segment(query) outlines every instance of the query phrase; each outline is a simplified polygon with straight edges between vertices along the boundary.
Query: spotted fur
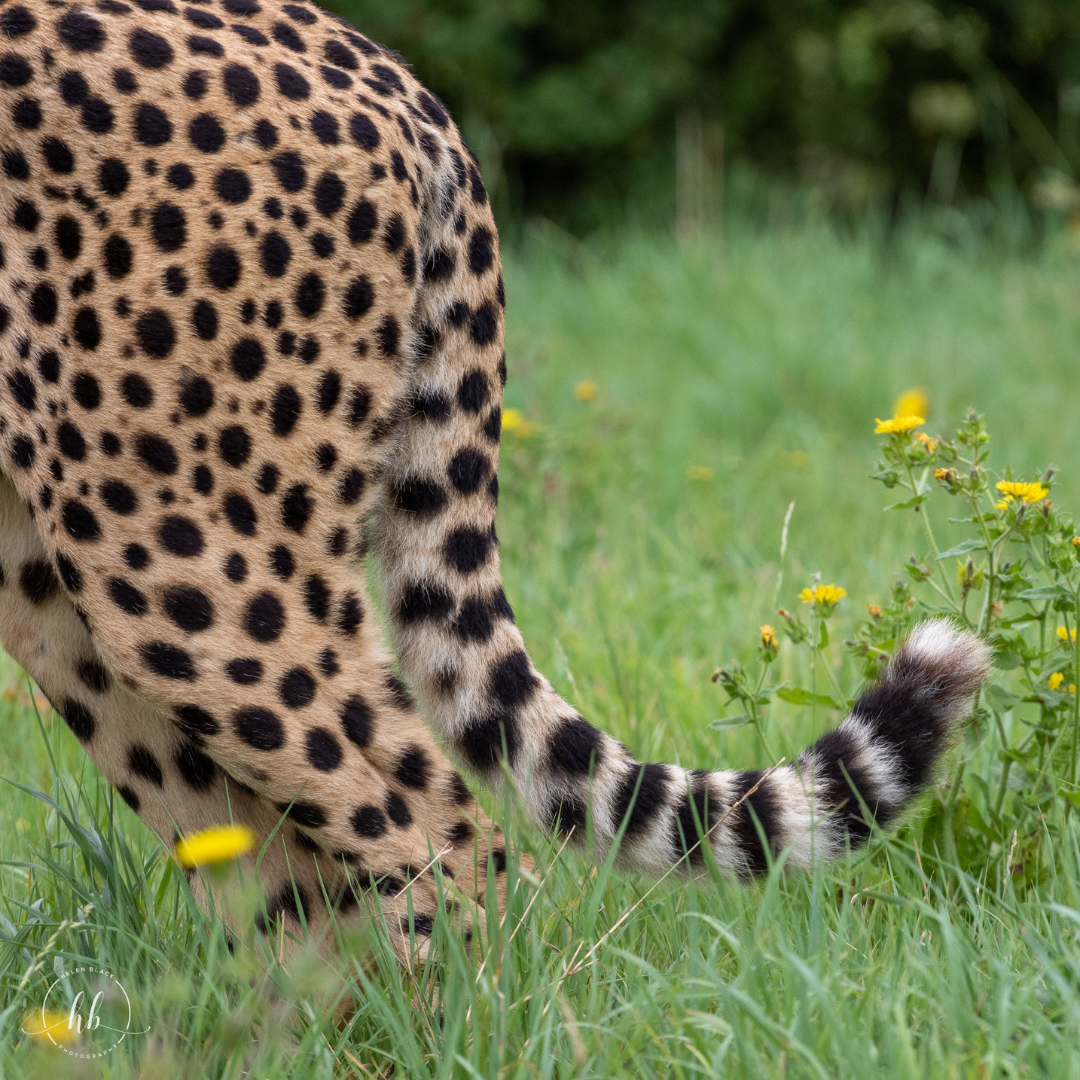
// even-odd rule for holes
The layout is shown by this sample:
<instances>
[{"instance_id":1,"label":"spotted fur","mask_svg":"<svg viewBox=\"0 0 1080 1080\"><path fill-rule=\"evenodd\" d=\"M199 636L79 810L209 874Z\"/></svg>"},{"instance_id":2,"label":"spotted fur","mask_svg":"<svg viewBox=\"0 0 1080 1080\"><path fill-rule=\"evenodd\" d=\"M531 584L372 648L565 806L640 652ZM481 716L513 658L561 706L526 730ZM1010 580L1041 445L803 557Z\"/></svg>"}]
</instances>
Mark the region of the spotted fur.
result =
<instances>
[{"instance_id":1,"label":"spotted fur","mask_svg":"<svg viewBox=\"0 0 1080 1080\"><path fill-rule=\"evenodd\" d=\"M348 909L377 890L406 926L402 889L413 883L413 934L424 937L435 914L434 863L473 897L483 892L488 842L501 883L504 849L447 756L495 790L510 774L539 826L583 837L590 806L595 854L603 857L621 832L620 864L657 874L683 859L700 864L705 845L729 872L756 873L785 845L800 865L866 839L870 820L890 821L928 780L934 761L981 681L986 660L979 642L939 621L919 629L848 719L789 768L771 773L705 772L634 762L626 749L581 718L531 665L501 583L495 525L505 302L497 234L478 165L441 103L415 80L400 58L309 3L272 0L5 0L0 6L0 546L0 638L39 683L116 790L164 840L233 817L268 837L282 813L288 819L261 868L273 913L313 919L323 894ZM383 643L358 562L375 555L397 662Z\"/></svg>"}]
</instances>

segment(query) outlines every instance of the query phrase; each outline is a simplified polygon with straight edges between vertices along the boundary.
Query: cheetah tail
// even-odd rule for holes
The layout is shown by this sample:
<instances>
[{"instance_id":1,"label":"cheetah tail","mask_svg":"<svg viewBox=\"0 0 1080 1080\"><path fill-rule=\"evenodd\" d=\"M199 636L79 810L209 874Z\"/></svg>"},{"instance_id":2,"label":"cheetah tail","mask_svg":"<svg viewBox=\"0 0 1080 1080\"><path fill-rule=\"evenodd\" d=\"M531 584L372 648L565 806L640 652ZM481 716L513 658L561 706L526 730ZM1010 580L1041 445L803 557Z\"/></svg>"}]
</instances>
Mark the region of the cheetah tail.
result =
<instances>
[{"instance_id":1,"label":"cheetah tail","mask_svg":"<svg viewBox=\"0 0 1080 1080\"><path fill-rule=\"evenodd\" d=\"M412 333L416 358L392 452L382 475L381 515L374 536L383 597L399 662L431 725L450 752L476 778L498 791L507 768L535 824L583 839L591 826L592 853L602 860L621 835L617 863L626 868L661 875L681 860L703 863L700 826L720 867L739 875L762 871L771 856L788 847L793 863L804 866L865 842L871 827L862 806L879 825L893 820L927 783L956 723L965 716L988 668L988 650L977 637L942 619L921 624L900 648L884 676L864 693L845 720L792 763L768 772L688 771L672 765L635 763L627 749L580 717L532 665L502 587L495 524L502 387L506 380L503 285L490 206L475 169L469 198L433 196L426 202Z\"/></svg>"}]
</instances>

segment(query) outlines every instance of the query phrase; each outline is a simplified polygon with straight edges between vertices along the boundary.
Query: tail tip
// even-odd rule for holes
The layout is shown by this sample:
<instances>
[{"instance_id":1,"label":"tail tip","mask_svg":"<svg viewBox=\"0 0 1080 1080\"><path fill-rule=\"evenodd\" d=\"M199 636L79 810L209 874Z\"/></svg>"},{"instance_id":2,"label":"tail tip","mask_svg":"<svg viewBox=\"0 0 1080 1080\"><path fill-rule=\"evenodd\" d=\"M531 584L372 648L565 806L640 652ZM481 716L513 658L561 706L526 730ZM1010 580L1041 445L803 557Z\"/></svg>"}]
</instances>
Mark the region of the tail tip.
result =
<instances>
[{"instance_id":1,"label":"tail tip","mask_svg":"<svg viewBox=\"0 0 1080 1080\"><path fill-rule=\"evenodd\" d=\"M955 705L955 719L960 719L969 711L972 699L984 681L990 669L992 651L977 633L962 627L949 618L938 618L924 621L915 627L899 650L896 659L905 665L917 666Z\"/></svg>"}]
</instances>

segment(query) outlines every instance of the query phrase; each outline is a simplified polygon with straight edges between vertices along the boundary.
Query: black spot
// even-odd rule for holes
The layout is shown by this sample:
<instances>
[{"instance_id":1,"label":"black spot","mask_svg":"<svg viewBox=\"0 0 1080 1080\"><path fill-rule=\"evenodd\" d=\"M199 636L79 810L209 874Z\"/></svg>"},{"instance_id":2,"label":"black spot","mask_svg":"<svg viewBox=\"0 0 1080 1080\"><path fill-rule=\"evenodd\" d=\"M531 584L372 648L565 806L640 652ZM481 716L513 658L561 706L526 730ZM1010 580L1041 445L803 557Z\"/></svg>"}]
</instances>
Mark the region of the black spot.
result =
<instances>
[{"instance_id":1,"label":"black spot","mask_svg":"<svg viewBox=\"0 0 1080 1080\"><path fill-rule=\"evenodd\" d=\"M219 452L222 459L225 463L235 468L239 468L249 459L251 451L251 440L246 430L240 426L232 426L221 431L219 435Z\"/></svg>"},{"instance_id":2,"label":"black spot","mask_svg":"<svg viewBox=\"0 0 1080 1080\"><path fill-rule=\"evenodd\" d=\"M35 231L40 221L40 214L35 205L27 200L20 199L15 201L15 207L12 217L12 223L24 231L31 232Z\"/></svg>"},{"instance_id":3,"label":"black spot","mask_svg":"<svg viewBox=\"0 0 1080 1080\"><path fill-rule=\"evenodd\" d=\"M269 463L265 463L261 468L256 481L256 485L258 489L262 494L267 495L273 494L277 488L280 477L280 472L277 467Z\"/></svg>"},{"instance_id":4,"label":"black spot","mask_svg":"<svg viewBox=\"0 0 1080 1080\"><path fill-rule=\"evenodd\" d=\"M7 384L13 398L20 407L28 411L33 411L36 406L36 389L32 378L26 371L17 370L6 377Z\"/></svg>"},{"instance_id":5,"label":"black spot","mask_svg":"<svg viewBox=\"0 0 1080 1080\"><path fill-rule=\"evenodd\" d=\"M579 715L562 721L550 738L549 749L549 760L551 768L574 776L586 776L601 765L603 760L603 743L601 733Z\"/></svg>"},{"instance_id":6,"label":"black spot","mask_svg":"<svg viewBox=\"0 0 1080 1080\"><path fill-rule=\"evenodd\" d=\"M283 63L276 63L274 70L275 78L280 94L291 100L304 100L310 96L310 85L307 79L296 69Z\"/></svg>"},{"instance_id":7,"label":"black spot","mask_svg":"<svg viewBox=\"0 0 1080 1080\"><path fill-rule=\"evenodd\" d=\"M272 123L265 119L261 119L256 124L254 130L254 135L257 142L261 149L268 150L276 146L278 142L278 137L276 129Z\"/></svg>"},{"instance_id":8,"label":"black spot","mask_svg":"<svg viewBox=\"0 0 1080 1080\"><path fill-rule=\"evenodd\" d=\"M448 564L462 574L471 574L487 561L493 545L492 533L469 527L459 527L448 534L443 547L444 556Z\"/></svg>"},{"instance_id":9,"label":"black spot","mask_svg":"<svg viewBox=\"0 0 1080 1080\"><path fill-rule=\"evenodd\" d=\"M347 220L346 226L349 239L352 245L369 242L378 224L378 217L376 209L373 203L365 198L356 203Z\"/></svg>"},{"instance_id":10,"label":"black spot","mask_svg":"<svg viewBox=\"0 0 1080 1080\"><path fill-rule=\"evenodd\" d=\"M83 307L76 312L72 324L72 333L78 345L88 351L94 351L100 343L102 334L99 320L95 309L88 307Z\"/></svg>"},{"instance_id":11,"label":"black spot","mask_svg":"<svg viewBox=\"0 0 1080 1080\"><path fill-rule=\"evenodd\" d=\"M148 603L142 592L129 582L120 578L112 577L108 582L108 590L111 598L116 605L127 614L136 617L142 617L148 609Z\"/></svg>"},{"instance_id":12,"label":"black spot","mask_svg":"<svg viewBox=\"0 0 1080 1080\"><path fill-rule=\"evenodd\" d=\"M162 677L180 681L192 681L198 677L193 658L186 651L179 647L164 641L151 641L140 646L140 656L147 669Z\"/></svg>"},{"instance_id":13,"label":"black spot","mask_svg":"<svg viewBox=\"0 0 1080 1080\"><path fill-rule=\"evenodd\" d=\"M192 324L199 338L203 340L212 340L216 337L218 329L218 318L216 309L208 300L198 300L192 310Z\"/></svg>"},{"instance_id":14,"label":"black spot","mask_svg":"<svg viewBox=\"0 0 1080 1080\"><path fill-rule=\"evenodd\" d=\"M143 376L136 373L128 373L122 378L120 383L121 393L125 401L134 408L147 408L153 403L154 397L151 385Z\"/></svg>"},{"instance_id":15,"label":"black spot","mask_svg":"<svg viewBox=\"0 0 1080 1080\"><path fill-rule=\"evenodd\" d=\"M362 749L370 745L374 730L374 717L369 705L358 695L353 695L342 705L339 715L345 735L355 744Z\"/></svg>"},{"instance_id":16,"label":"black spot","mask_svg":"<svg viewBox=\"0 0 1080 1080\"><path fill-rule=\"evenodd\" d=\"M469 240L468 251L469 268L473 274L479 276L486 272L491 267L494 257L494 236L491 230L484 225L474 230Z\"/></svg>"},{"instance_id":17,"label":"black spot","mask_svg":"<svg viewBox=\"0 0 1080 1080\"><path fill-rule=\"evenodd\" d=\"M389 791L385 803L385 811L391 822L399 828L407 828L412 824L413 818L404 800L397 792Z\"/></svg>"},{"instance_id":18,"label":"black spot","mask_svg":"<svg viewBox=\"0 0 1080 1080\"><path fill-rule=\"evenodd\" d=\"M612 828L617 830L626 819L626 836L632 836L648 826L665 806L669 773L666 764L645 764L630 767L619 783L612 804Z\"/></svg>"},{"instance_id":19,"label":"black spot","mask_svg":"<svg viewBox=\"0 0 1080 1080\"><path fill-rule=\"evenodd\" d=\"M129 35L129 49L133 58L139 65L152 70L161 68L171 63L174 57L174 52L170 44L164 37L142 28L138 28Z\"/></svg>"},{"instance_id":20,"label":"black spot","mask_svg":"<svg viewBox=\"0 0 1080 1080\"><path fill-rule=\"evenodd\" d=\"M249 601L244 614L244 628L246 633L256 641L267 643L275 641L279 638L284 628L286 620L285 610L280 600L272 592L262 591Z\"/></svg>"},{"instance_id":21,"label":"black spot","mask_svg":"<svg viewBox=\"0 0 1080 1080\"><path fill-rule=\"evenodd\" d=\"M34 288L29 299L29 310L32 317L39 325L50 325L55 322L58 309L58 299L55 291L51 285L43 282Z\"/></svg>"},{"instance_id":22,"label":"black spot","mask_svg":"<svg viewBox=\"0 0 1080 1080\"><path fill-rule=\"evenodd\" d=\"M128 765L130 770L137 775L159 787L163 787L163 775L161 767L153 753L147 748L140 744L134 744L129 748L128 759Z\"/></svg>"},{"instance_id":23,"label":"black spot","mask_svg":"<svg viewBox=\"0 0 1080 1080\"><path fill-rule=\"evenodd\" d=\"M236 24L232 24L230 28L245 41L256 46L267 46L270 42L268 37L260 31L254 27Z\"/></svg>"},{"instance_id":24,"label":"black spot","mask_svg":"<svg viewBox=\"0 0 1080 1080\"><path fill-rule=\"evenodd\" d=\"M323 280L317 273L309 272L302 277L297 285L294 295L294 301L297 309L301 316L309 319L314 317L322 308L325 298L325 286Z\"/></svg>"},{"instance_id":25,"label":"black spot","mask_svg":"<svg viewBox=\"0 0 1080 1080\"><path fill-rule=\"evenodd\" d=\"M419 478L411 478L394 485L392 495L395 507L401 511L420 516L428 516L439 512L447 505L448 497L444 488L435 481Z\"/></svg>"},{"instance_id":26,"label":"black spot","mask_svg":"<svg viewBox=\"0 0 1080 1080\"><path fill-rule=\"evenodd\" d=\"M384 247L391 253L398 251L404 243L406 238L406 231L403 219L400 214L393 214L387 226L384 235Z\"/></svg>"},{"instance_id":27,"label":"black spot","mask_svg":"<svg viewBox=\"0 0 1080 1080\"><path fill-rule=\"evenodd\" d=\"M247 107L255 103L260 95L260 86L258 78L248 67L235 63L227 65L223 73L223 82L227 94L236 105L242 108Z\"/></svg>"},{"instance_id":28,"label":"black spot","mask_svg":"<svg viewBox=\"0 0 1080 1080\"><path fill-rule=\"evenodd\" d=\"M478 414L488 400L489 388L487 377L481 369L474 369L465 375L460 382L457 395L459 404L464 411L474 414Z\"/></svg>"},{"instance_id":29,"label":"black spot","mask_svg":"<svg viewBox=\"0 0 1080 1080\"><path fill-rule=\"evenodd\" d=\"M174 475L178 468L178 457L175 449L172 444L160 436L147 433L143 433L138 436L135 442L136 453L140 460L152 471L161 475Z\"/></svg>"},{"instance_id":30,"label":"black spot","mask_svg":"<svg viewBox=\"0 0 1080 1080\"><path fill-rule=\"evenodd\" d=\"M226 577L233 583L242 583L248 577L248 569L246 561L242 555L238 552L232 552L226 560L224 570Z\"/></svg>"},{"instance_id":31,"label":"black spot","mask_svg":"<svg viewBox=\"0 0 1080 1080\"><path fill-rule=\"evenodd\" d=\"M153 308L141 314L135 321L135 333L139 346L146 355L156 359L162 359L170 355L176 343L177 338L176 331L168 314L163 309Z\"/></svg>"},{"instance_id":32,"label":"black spot","mask_svg":"<svg viewBox=\"0 0 1080 1080\"><path fill-rule=\"evenodd\" d=\"M354 468L348 471L339 481L338 498L344 505L355 505L362 496L365 484L365 475L359 470Z\"/></svg>"},{"instance_id":33,"label":"black spot","mask_svg":"<svg viewBox=\"0 0 1080 1080\"><path fill-rule=\"evenodd\" d=\"M25 156L20 149L4 150L2 157L2 164L5 175L11 179L23 181L28 179L30 175L30 168Z\"/></svg>"},{"instance_id":34,"label":"black spot","mask_svg":"<svg viewBox=\"0 0 1080 1080\"><path fill-rule=\"evenodd\" d=\"M42 141L42 152L48 166L52 171L61 174L70 174L74 168L74 157L69 147L61 140L57 138L49 138Z\"/></svg>"},{"instance_id":35,"label":"black spot","mask_svg":"<svg viewBox=\"0 0 1080 1080\"><path fill-rule=\"evenodd\" d=\"M186 414L193 417L199 417L205 415L214 404L214 393L211 383L204 376L198 375L187 380L183 385L179 394L179 403Z\"/></svg>"},{"instance_id":36,"label":"black spot","mask_svg":"<svg viewBox=\"0 0 1080 1080\"><path fill-rule=\"evenodd\" d=\"M29 130L33 130L40 126L42 118L40 103L34 99L23 97L16 102L12 109L12 117L14 122L18 127Z\"/></svg>"},{"instance_id":37,"label":"black spot","mask_svg":"<svg viewBox=\"0 0 1080 1080\"><path fill-rule=\"evenodd\" d=\"M98 540L101 534L100 526L92 510L84 504L76 500L66 500L62 512L62 519L65 530L74 540L82 542L92 542Z\"/></svg>"},{"instance_id":38,"label":"black spot","mask_svg":"<svg viewBox=\"0 0 1080 1080\"><path fill-rule=\"evenodd\" d=\"M436 620L445 618L453 612L455 605L454 597L446 588L434 582L424 582L411 585L404 589L398 609L398 618L402 624L407 625L426 620Z\"/></svg>"},{"instance_id":39,"label":"black spot","mask_svg":"<svg viewBox=\"0 0 1080 1080\"><path fill-rule=\"evenodd\" d=\"M355 809L350 817L350 823L355 833L362 838L372 840L377 839L386 833L386 820L382 811L374 805L365 805Z\"/></svg>"},{"instance_id":40,"label":"black spot","mask_svg":"<svg viewBox=\"0 0 1080 1080\"><path fill-rule=\"evenodd\" d=\"M305 754L308 761L315 769L324 772L332 772L341 765L343 758L343 751L337 738L329 729L318 727L308 731L305 736Z\"/></svg>"},{"instance_id":41,"label":"black spot","mask_svg":"<svg viewBox=\"0 0 1080 1080\"><path fill-rule=\"evenodd\" d=\"M241 535L250 536L255 535L257 523L257 516L253 505L247 497L241 494L234 492L227 495L223 501L223 509L226 517L233 529Z\"/></svg>"},{"instance_id":42,"label":"black spot","mask_svg":"<svg viewBox=\"0 0 1080 1080\"><path fill-rule=\"evenodd\" d=\"M271 231L264 235L260 247L260 262L263 270L269 277L280 277L284 275L291 257L291 247L283 235L276 231Z\"/></svg>"},{"instance_id":43,"label":"black spot","mask_svg":"<svg viewBox=\"0 0 1080 1080\"><path fill-rule=\"evenodd\" d=\"M209 251L204 266L208 282L215 288L221 291L226 291L236 286L241 274L241 262L236 250L230 246L222 244L214 247Z\"/></svg>"},{"instance_id":44,"label":"black spot","mask_svg":"<svg viewBox=\"0 0 1080 1080\"><path fill-rule=\"evenodd\" d=\"M140 570L145 569L150 562L150 558L148 550L140 544L136 543L130 543L124 547L123 557L126 564L133 570Z\"/></svg>"},{"instance_id":45,"label":"black spot","mask_svg":"<svg viewBox=\"0 0 1080 1080\"><path fill-rule=\"evenodd\" d=\"M351 282L345 292L343 307L346 317L351 320L355 320L366 314L374 302L374 288L366 275L362 275Z\"/></svg>"},{"instance_id":46,"label":"black spot","mask_svg":"<svg viewBox=\"0 0 1080 1080\"><path fill-rule=\"evenodd\" d=\"M162 202L155 207L151 217L151 235L155 243L160 250L169 252L177 250L185 244L187 237L186 216L180 207L170 202Z\"/></svg>"},{"instance_id":47,"label":"black spot","mask_svg":"<svg viewBox=\"0 0 1080 1080\"><path fill-rule=\"evenodd\" d=\"M20 570L19 583L22 593L30 603L36 606L44 603L58 592L60 584L50 563L44 560L33 560L23 564Z\"/></svg>"},{"instance_id":48,"label":"black spot","mask_svg":"<svg viewBox=\"0 0 1080 1080\"><path fill-rule=\"evenodd\" d=\"M381 321L376 329L376 336L382 354L389 357L397 355L400 336L400 326L395 316L387 315Z\"/></svg>"},{"instance_id":49,"label":"black spot","mask_svg":"<svg viewBox=\"0 0 1080 1080\"><path fill-rule=\"evenodd\" d=\"M84 408L88 410L96 409L99 405L101 400L100 386L95 376L85 372L79 372L74 377L72 387L76 401Z\"/></svg>"},{"instance_id":50,"label":"black spot","mask_svg":"<svg viewBox=\"0 0 1080 1080\"><path fill-rule=\"evenodd\" d=\"M453 254L445 249L440 247L433 252L425 268L425 278L429 281L435 282L445 280L452 276L456 266L456 262Z\"/></svg>"},{"instance_id":51,"label":"black spot","mask_svg":"<svg viewBox=\"0 0 1080 1080\"><path fill-rule=\"evenodd\" d=\"M151 147L161 146L170 141L173 133L173 125L165 112L157 106L144 102L137 107L134 123L135 138L144 145Z\"/></svg>"},{"instance_id":52,"label":"black spot","mask_svg":"<svg viewBox=\"0 0 1080 1080\"><path fill-rule=\"evenodd\" d=\"M58 353L54 350L44 350L40 355L37 362L39 374L45 381L56 384L59 378L60 361Z\"/></svg>"},{"instance_id":53,"label":"black spot","mask_svg":"<svg viewBox=\"0 0 1080 1080\"><path fill-rule=\"evenodd\" d=\"M174 710L178 720L180 728L190 737L196 740L217 735L219 731L219 724L211 714L202 708L193 704L177 706Z\"/></svg>"},{"instance_id":54,"label":"black spot","mask_svg":"<svg viewBox=\"0 0 1080 1080\"><path fill-rule=\"evenodd\" d=\"M313 134L322 145L337 145L340 140L338 121L333 115L323 110L318 110L312 116L310 122L310 128Z\"/></svg>"},{"instance_id":55,"label":"black spot","mask_svg":"<svg viewBox=\"0 0 1080 1080\"><path fill-rule=\"evenodd\" d=\"M297 801L291 804L280 803L276 805L279 812L286 813L289 818L303 827L312 829L324 826L327 820L324 812L321 807L313 803Z\"/></svg>"},{"instance_id":56,"label":"black spot","mask_svg":"<svg viewBox=\"0 0 1080 1080\"><path fill-rule=\"evenodd\" d=\"M188 126L188 136L193 146L202 153L209 154L218 152L225 143L225 131L216 117L208 113L202 113L195 117Z\"/></svg>"},{"instance_id":57,"label":"black spot","mask_svg":"<svg viewBox=\"0 0 1080 1080\"><path fill-rule=\"evenodd\" d=\"M187 44L191 52L196 55L207 55L219 58L224 56L225 50L221 43L211 37L200 35L192 35L187 38Z\"/></svg>"},{"instance_id":58,"label":"black spot","mask_svg":"<svg viewBox=\"0 0 1080 1080\"><path fill-rule=\"evenodd\" d=\"M426 788L429 776L430 764L427 754L420 746L413 745L403 753L395 769L394 775L398 782L408 787L422 790Z\"/></svg>"},{"instance_id":59,"label":"black spot","mask_svg":"<svg viewBox=\"0 0 1080 1080\"><path fill-rule=\"evenodd\" d=\"M470 494L476 491L487 478L491 470L491 464L487 456L472 447L459 451L451 461L448 470L448 475L454 487L463 494Z\"/></svg>"},{"instance_id":60,"label":"black spot","mask_svg":"<svg viewBox=\"0 0 1080 1080\"><path fill-rule=\"evenodd\" d=\"M230 661L226 666L225 670L230 679L239 685L253 685L259 682L263 676L263 665L259 660L252 658L237 658Z\"/></svg>"},{"instance_id":61,"label":"black spot","mask_svg":"<svg viewBox=\"0 0 1080 1080\"><path fill-rule=\"evenodd\" d=\"M316 211L326 217L331 217L339 212L344 202L345 190L345 184L335 172L323 172L314 186L314 203Z\"/></svg>"},{"instance_id":62,"label":"black spot","mask_svg":"<svg viewBox=\"0 0 1080 1080\"><path fill-rule=\"evenodd\" d=\"M477 772L487 772L503 759L504 752L512 766L520 746L520 735L516 718L511 714L500 714L471 722L458 736L458 742L462 755Z\"/></svg>"},{"instance_id":63,"label":"black spot","mask_svg":"<svg viewBox=\"0 0 1080 1080\"><path fill-rule=\"evenodd\" d=\"M539 684L539 680L531 667L527 654L521 649L513 652L493 666L489 676L488 691L491 696L504 707L508 709L521 705L529 699Z\"/></svg>"},{"instance_id":64,"label":"black spot","mask_svg":"<svg viewBox=\"0 0 1080 1080\"><path fill-rule=\"evenodd\" d=\"M221 200L229 204L237 205L246 202L250 196L252 188L250 180L246 173L238 169L229 168L221 170L214 179L214 191Z\"/></svg>"},{"instance_id":65,"label":"black spot","mask_svg":"<svg viewBox=\"0 0 1080 1080\"><path fill-rule=\"evenodd\" d=\"M245 743L255 749L267 752L279 749L285 742L285 731L281 721L274 713L267 709L259 707L244 707L233 714L233 725L236 735Z\"/></svg>"},{"instance_id":66,"label":"black spot","mask_svg":"<svg viewBox=\"0 0 1080 1080\"><path fill-rule=\"evenodd\" d=\"M334 254L335 248L335 244L333 239L325 233L320 231L313 234L309 239L313 251L316 256L323 259L328 258Z\"/></svg>"},{"instance_id":67,"label":"black spot","mask_svg":"<svg viewBox=\"0 0 1080 1080\"><path fill-rule=\"evenodd\" d=\"M115 235L109 237L104 246L103 251L106 271L111 278L118 279L124 277L130 272L132 264L132 252L130 244L123 236Z\"/></svg>"},{"instance_id":68,"label":"black spot","mask_svg":"<svg viewBox=\"0 0 1080 1080\"><path fill-rule=\"evenodd\" d=\"M373 151L379 147L381 137L377 126L366 113L354 112L351 116L349 122L349 134L358 147L366 151Z\"/></svg>"},{"instance_id":69,"label":"black spot","mask_svg":"<svg viewBox=\"0 0 1080 1080\"><path fill-rule=\"evenodd\" d=\"M432 93L422 90L418 96L419 106L431 121L441 128L446 128L449 124L450 120L448 112L439 100Z\"/></svg>"},{"instance_id":70,"label":"black spot","mask_svg":"<svg viewBox=\"0 0 1080 1080\"><path fill-rule=\"evenodd\" d=\"M165 178L167 183L178 190L186 190L193 186L195 179L194 174L190 167L182 163L171 166L165 174Z\"/></svg>"},{"instance_id":71,"label":"black spot","mask_svg":"<svg viewBox=\"0 0 1080 1080\"><path fill-rule=\"evenodd\" d=\"M338 630L347 635L353 635L363 620L363 611L359 597L355 594L349 593L344 596L339 603L339 608L336 623Z\"/></svg>"},{"instance_id":72,"label":"black spot","mask_svg":"<svg viewBox=\"0 0 1080 1080\"><path fill-rule=\"evenodd\" d=\"M282 498L281 507L281 521L286 528L298 533L302 533L309 520L314 508L314 501L308 492L308 486L298 483L288 490Z\"/></svg>"},{"instance_id":73,"label":"black spot","mask_svg":"<svg viewBox=\"0 0 1080 1080\"><path fill-rule=\"evenodd\" d=\"M13 39L31 32L37 25L37 20L27 7L21 5L5 9L0 15L0 30L6 38Z\"/></svg>"},{"instance_id":74,"label":"black spot","mask_svg":"<svg viewBox=\"0 0 1080 1080\"><path fill-rule=\"evenodd\" d=\"M62 581L65 587L69 592L76 593L80 591L82 586L82 579L80 571L66 556L59 554L57 558L57 567Z\"/></svg>"},{"instance_id":75,"label":"black spot","mask_svg":"<svg viewBox=\"0 0 1080 1080\"><path fill-rule=\"evenodd\" d=\"M294 668L287 672L281 679L278 686L279 697L286 706L293 709L305 707L314 699L316 691L316 683L314 678L306 668Z\"/></svg>"},{"instance_id":76,"label":"black spot","mask_svg":"<svg viewBox=\"0 0 1080 1080\"><path fill-rule=\"evenodd\" d=\"M495 305L488 300L472 313L470 321L470 335L475 343L481 346L487 345L495 339L498 329L498 311Z\"/></svg>"},{"instance_id":77,"label":"black spot","mask_svg":"<svg viewBox=\"0 0 1080 1080\"><path fill-rule=\"evenodd\" d=\"M323 650L320 655L319 662L320 671L328 678L340 673L340 666L337 658L337 654L331 649L328 648Z\"/></svg>"},{"instance_id":78,"label":"black spot","mask_svg":"<svg viewBox=\"0 0 1080 1080\"><path fill-rule=\"evenodd\" d=\"M124 801L133 811L137 813L140 807L140 801L136 793L130 788L125 785L118 785L116 789Z\"/></svg>"},{"instance_id":79,"label":"black spot","mask_svg":"<svg viewBox=\"0 0 1080 1080\"><path fill-rule=\"evenodd\" d=\"M219 29L224 27L224 22L215 15L209 12L204 11L191 7L187 7L184 11L185 18L194 25L202 29Z\"/></svg>"},{"instance_id":80,"label":"black spot","mask_svg":"<svg viewBox=\"0 0 1080 1080\"><path fill-rule=\"evenodd\" d=\"M191 742L185 741L176 750L174 760L180 774L185 783L195 791L204 792L209 790L213 784L216 774L216 767L212 759Z\"/></svg>"},{"instance_id":81,"label":"black spot","mask_svg":"<svg viewBox=\"0 0 1080 1080\"><path fill-rule=\"evenodd\" d=\"M101 23L80 10L73 10L64 14L56 25L57 32L62 42L74 52L99 52L105 41L105 32Z\"/></svg>"},{"instance_id":82,"label":"black spot","mask_svg":"<svg viewBox=\"0 0 1080 1080\"><path fill-rule=\"evenodd\" d=\"M157 533L158 539L163 548L169 552L180 557L195 557L201 554L204 548L204 541L200 528L191 520L179 515L168 515L159 522Z\"/></svg>"},{"instance_id":83,"label":"black spot","mask_svg":"<svg viewBox=\"0 0 1080 1080\"><path fill-rule=\"evenodd\" d=\"M164 275L165 290L173 296L181 296L187 291L189 280L182 267L174 265L166 268Z\"/></svg>"},{"instance_id":84,"label":"black spot","mask_svg":"<svg viewBox=\"0 0 1080 1080\"><path fill-rule=\"evenodd\" d=\"M312 617L319 621L325 621L329 612L330 592L324 580L316 575L311 575L306 581L304 587L305 606ZM293 570L290 565L290 577ZM290 553L290 564L292 558Z\"/></svg>"},{"instance_id":85,"label":"black spot","mask_svg":"<svg viewBox=\"0 0 1080 1080\"><path fill-rule=\"evenodd\" d=\"M108 509L117 514L126 515L133 513L139 504L135 491L126 483L118 479L110 479L103 482L99 488L100 497Z\"/></svg>"},{"instance_id":86,"label":"black spot","mask_svg":"<svg viewBox=\"0 0 1080 1080\"><path fill-rule=\"evenodd\" d=\"M75 736L84 742L90 741L95 733L96 723L92 713L86 706L72 699L66 699L60 712L63 718Z\"/></svg>"},{"instance_id":87,"label":"black spot","mask_svg":"<svg viewBox=\"0 0 1080 1080\"><path fill-rule=\"evenodd\" d=\"M266 355L260 342L252 338L243 338L233 348L230 355L230 364L235 374L241 381L248 382L252 381L259 376L266 364Z\"/></svg>"}]
</instances>

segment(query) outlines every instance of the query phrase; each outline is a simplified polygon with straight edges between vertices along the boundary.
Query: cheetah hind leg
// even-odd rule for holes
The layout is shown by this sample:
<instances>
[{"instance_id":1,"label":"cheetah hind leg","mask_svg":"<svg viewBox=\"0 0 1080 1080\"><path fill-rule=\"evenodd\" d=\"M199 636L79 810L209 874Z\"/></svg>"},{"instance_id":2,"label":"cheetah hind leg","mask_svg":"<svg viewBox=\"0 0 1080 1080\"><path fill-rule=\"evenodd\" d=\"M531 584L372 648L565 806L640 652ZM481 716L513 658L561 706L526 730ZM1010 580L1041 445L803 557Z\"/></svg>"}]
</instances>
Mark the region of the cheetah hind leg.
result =
<instances>
[{"instance_id":1,"label":"cheetah hind leg","mask_svg":"<svg viewBox=\"0 0 1080 1080\"><path fill-rule=\"evenodd\" d=\"M123 683L103 662L77 610L62 591L35 525L11 483L0 473L0 640L5 650L33 677L101 772L145 824L171 849L176 838L230 822L249 826L256 837L255 851L241 858L242 876L263 883L267 901L255 921L290 949L301 937L301 911L311 940L327 941L332 931L330 911L339 919L353 919L382 910L394 949L403 960L410 959L409 908L411 904L418 960L426 954L427 936L440 897L432 872L412 876L405 866L377 875L323 850L289 821L282 822L282 812L214 764L194 735L185 733L159 708ZM185 873L198 902L208 908L207 878L188 868ZM479 821L478 832L482 835L487 821ZM471 882L460 882L464 893ZM461 912L469 919L469 904Z\"/></svg>"}]
</instances>

